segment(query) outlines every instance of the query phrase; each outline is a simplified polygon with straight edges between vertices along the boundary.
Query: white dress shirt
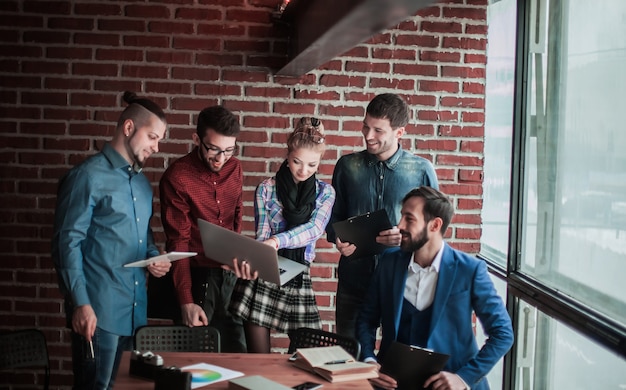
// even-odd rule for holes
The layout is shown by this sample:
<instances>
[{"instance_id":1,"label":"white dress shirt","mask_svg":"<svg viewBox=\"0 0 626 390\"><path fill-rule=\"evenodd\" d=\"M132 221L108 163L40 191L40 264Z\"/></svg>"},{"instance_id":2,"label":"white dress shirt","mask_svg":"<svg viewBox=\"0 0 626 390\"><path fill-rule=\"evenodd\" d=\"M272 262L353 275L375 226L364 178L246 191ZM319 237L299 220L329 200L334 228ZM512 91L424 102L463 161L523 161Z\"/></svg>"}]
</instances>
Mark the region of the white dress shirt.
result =
<instances>
[{"instance_id":1,"label":"white dress shirt","mask_svg":"<svg viewBox=\"0 0 626 390\"><path fill-rule=\"evenodd\" d=\"M438 278L438 274L444 249L444 242L435 257L430 267L423 268L414 261L414 254L412 255L411 260L408 266L408 274L405 286L404 297L414 306L420 311L429 307L433 303Z\"/></svg>"}]
</instances>

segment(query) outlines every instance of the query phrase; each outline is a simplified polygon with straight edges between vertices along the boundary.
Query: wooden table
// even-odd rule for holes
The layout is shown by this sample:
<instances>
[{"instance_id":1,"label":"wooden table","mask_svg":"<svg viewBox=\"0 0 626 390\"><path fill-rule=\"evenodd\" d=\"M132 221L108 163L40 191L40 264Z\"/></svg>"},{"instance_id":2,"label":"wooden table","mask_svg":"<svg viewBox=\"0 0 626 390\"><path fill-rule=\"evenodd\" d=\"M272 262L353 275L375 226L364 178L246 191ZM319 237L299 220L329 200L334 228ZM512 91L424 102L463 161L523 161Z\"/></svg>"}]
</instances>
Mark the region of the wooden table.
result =
<instances>
[{"instance_id":1,"label":"wooden table","mask_svg":"<svg viewBox=\"0 0 626 390\"><path fill-rule=\"evenodd\" d=\"M267 354L203 353L158 352L163 358L165 366L172 366L181 367L199 363L206 363L242 372L246 375L261 375L269 379L290 387L308 381L317 382L323 384L323 390L338 389L356 389L371 390L372 387L367 380L363 380L335 383L331 383L320 377L301 369L292 366L288 360L288 355L276 353ZM114 388L121 390L129 390L154 389L154 382L129 376L130 352L124 352L121 362ZM209 390L228 389L228 381L223 381L199 388Z\"/></svg>"}]
</instances>

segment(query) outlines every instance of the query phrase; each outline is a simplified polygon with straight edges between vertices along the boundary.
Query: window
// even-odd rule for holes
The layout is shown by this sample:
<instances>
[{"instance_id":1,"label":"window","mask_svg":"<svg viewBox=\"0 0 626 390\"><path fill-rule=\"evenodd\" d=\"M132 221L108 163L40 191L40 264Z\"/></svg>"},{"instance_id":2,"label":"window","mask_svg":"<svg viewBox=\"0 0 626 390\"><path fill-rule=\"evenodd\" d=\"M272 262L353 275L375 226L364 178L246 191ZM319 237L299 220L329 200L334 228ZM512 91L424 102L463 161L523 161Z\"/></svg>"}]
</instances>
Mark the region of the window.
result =
<instances>
[{"instance_id":1,"label":"window","mask_svg":"<svg viewBox=\"0 0 626 390\"><path fill-rule=\"evenodd\" d=\"M626 270L626 133L623 129L623 112L626 107L626 77L622 69L626 63L626 2L621 0L583 1L538 1L531 1L528 58L525 121L524 189L521 259L519 269L544 284L621 323L626 323L626 296L623 292L623 281Z\"/></svg>"},{"instance_id":2,"label":"window","mask_svg":"<svg viewBox=\"0 0 626 390\"><path fill-rule=\"evenodd\" d=\"M516 0L491 1L487 9L488 37L486 76L485 139L484 146L484 167L481 254L499 263L502 267L506 266L506 255L508 251L511 171L511 154L513 127L513 110L515 58L516 18Z\"/></svg>"},{"instance_id":3,"label":"window","mask_svg":"<svg viewBox=\"0 0 626 390\"><path fill-rule=\"evenodd\" d=\"M622 69L626 61L626 2L619 0L578 1L556 0L520 0L516 79L511 237L507 277L509 291L515 298L514 324L517 334L509 377L516 389L573 388L620 388L626 386L623 373L626 366L626 295L622 293L626 264L626 138L621 118L626 102L626 77Z\"/></svg>"}]
</instances>

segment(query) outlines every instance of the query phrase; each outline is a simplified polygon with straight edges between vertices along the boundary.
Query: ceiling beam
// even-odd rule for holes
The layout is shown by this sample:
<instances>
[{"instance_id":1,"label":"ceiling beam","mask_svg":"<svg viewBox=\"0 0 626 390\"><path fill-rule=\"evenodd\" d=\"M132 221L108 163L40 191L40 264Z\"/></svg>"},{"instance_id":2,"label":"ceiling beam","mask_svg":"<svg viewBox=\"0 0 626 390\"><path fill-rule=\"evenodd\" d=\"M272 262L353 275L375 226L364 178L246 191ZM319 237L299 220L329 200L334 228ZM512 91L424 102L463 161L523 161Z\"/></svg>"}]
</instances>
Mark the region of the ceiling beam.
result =
<instances>
[{"instance_id":1,"label":"ceiling beam","mask_svg":"<svg viewBox=\"0 0 626 390\"><path fill-rule=\"evenodd\" d=\"M433 4L437 0L291 0L280 19L289 25L290 32L290 53L288 63L276 73L280 75L298 77L307 73L322 64L342 54L368 39L377 33L394 26L412 16L419 10Z\"/></svg>"}]
</instances>

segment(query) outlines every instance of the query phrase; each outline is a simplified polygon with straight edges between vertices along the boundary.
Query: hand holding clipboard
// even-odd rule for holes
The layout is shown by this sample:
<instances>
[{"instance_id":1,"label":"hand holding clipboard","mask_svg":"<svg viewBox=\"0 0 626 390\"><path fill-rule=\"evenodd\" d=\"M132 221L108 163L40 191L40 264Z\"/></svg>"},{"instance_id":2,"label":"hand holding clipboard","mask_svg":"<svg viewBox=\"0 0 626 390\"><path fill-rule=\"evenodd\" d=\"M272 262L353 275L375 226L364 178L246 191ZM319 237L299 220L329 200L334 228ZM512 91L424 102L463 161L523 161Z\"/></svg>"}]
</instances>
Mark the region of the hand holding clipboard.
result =
<instances>
[{"instance_id":1,"label":"hand holding clipboard","mask_svg":"<svg viewBox=\"0 0 626 390\"><path fill-rule=\"evenodd\" d=\"M393 228L384 208L376 211L356 216L333 224L336 235L342 242L348 242L356 245L356 251L346 258L350 259L371 256L378 254L385 250L387 246L376 242L376 238L381 231Z\"/></svg>"}]
</instances>

